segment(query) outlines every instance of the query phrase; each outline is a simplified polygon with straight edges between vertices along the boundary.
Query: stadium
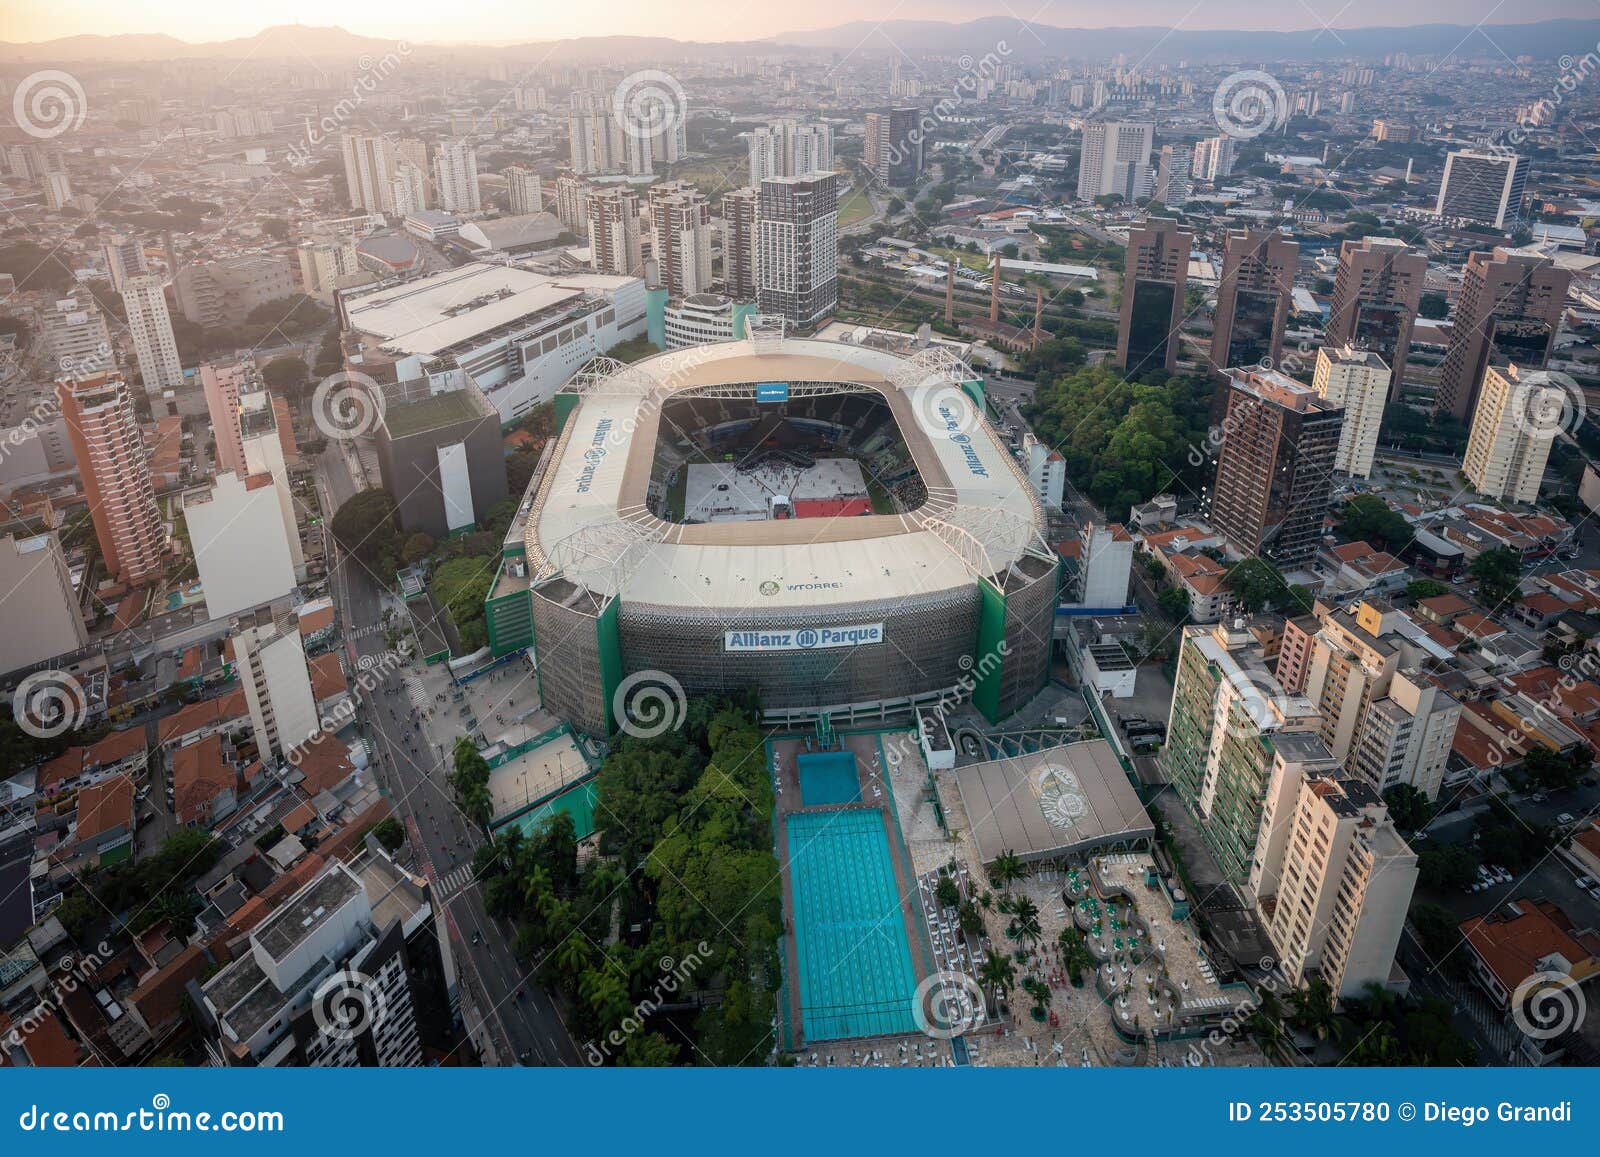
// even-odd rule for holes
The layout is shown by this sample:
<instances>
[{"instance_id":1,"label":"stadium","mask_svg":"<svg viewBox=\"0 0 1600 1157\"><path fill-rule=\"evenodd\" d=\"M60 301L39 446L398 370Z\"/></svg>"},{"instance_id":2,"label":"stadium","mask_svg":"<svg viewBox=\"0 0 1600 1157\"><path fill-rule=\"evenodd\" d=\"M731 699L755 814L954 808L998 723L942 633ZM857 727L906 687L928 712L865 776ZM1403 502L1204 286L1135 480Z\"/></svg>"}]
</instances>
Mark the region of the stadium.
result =
<instances>
[{"instance_id":1,"label":"stadium","mask_svg":"<svg viewBox=\"0 0 1600 1157\"><path fill-rule=\"evenodd\" d=\"M760 335L662 354L628 366L601 358L556 396L560 434L518 519L522 556L505 570L489 605L491 637L502 654L510 643L532 643L544 704L573 727L599 736L614 732L639 689L675 680L687 695L757 690L769 722L879 722L928 702L970 699L991 720L1009 715L1039 691L1047 676L1057 584L1056 558L1041 537L1042 511L1025 477L983 418L982 381L950 351L935 345L908 359L862 346Z\"/></svg>"}]
</instances>

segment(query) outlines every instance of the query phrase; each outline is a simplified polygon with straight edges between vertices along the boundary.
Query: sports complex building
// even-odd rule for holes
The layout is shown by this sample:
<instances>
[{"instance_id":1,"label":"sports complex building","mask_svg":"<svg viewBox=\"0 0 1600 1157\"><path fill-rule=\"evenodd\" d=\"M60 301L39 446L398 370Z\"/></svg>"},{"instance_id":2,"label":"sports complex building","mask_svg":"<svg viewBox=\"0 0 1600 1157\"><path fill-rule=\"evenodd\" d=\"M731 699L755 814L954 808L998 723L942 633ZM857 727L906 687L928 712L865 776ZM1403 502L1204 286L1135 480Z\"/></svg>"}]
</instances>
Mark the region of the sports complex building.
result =
<instances>
[{"instance_id":1,"label":"sports complex building","mask_svg":"<svg viewBox=\"0 0 1600 1157\"><path fill-rule=\"evenodd\" d=\"M870 348L772 336L753 326L751 338L668 352L629 366L600 358L556 396L560 432L517 516L487 608L491 643L497 655L532 646L544 705L578 730L602 736L615 730L632 687L656 671L676 680L689 695L757 689L769 722L800 723L826 716L839 725L890 718L920 703L969 698L992 721L1011 714L1040 690L1047 677L1058 581L1056 557L1041 537L1044 517L1027 479L983 418L982 383L950 350L935 345L908 359Z\"/></svg>"}]
</instances>

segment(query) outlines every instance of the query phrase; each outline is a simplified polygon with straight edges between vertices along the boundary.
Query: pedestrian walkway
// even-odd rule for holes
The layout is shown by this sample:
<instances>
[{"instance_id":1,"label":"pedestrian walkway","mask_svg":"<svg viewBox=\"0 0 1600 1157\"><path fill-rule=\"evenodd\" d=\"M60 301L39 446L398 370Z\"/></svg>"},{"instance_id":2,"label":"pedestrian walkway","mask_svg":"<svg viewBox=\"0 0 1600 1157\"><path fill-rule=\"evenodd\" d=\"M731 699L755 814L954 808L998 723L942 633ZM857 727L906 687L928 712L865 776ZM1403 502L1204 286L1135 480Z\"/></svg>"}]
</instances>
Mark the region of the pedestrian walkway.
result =
<instances>
[{"instance_id":1,"label":"pedestrian walkway","mask_svg":"<svg viewBox=\"0 0 1600 1157\"><path fill-rule=\"evenodd\" d=\"M432 700L419 675L407 671L402 677L410 707L415 710L421 710L430 705Z\"/></svg>"},{"instance_id":2,"label":"pedestrian walkway","mask_svg":"<svg viewBox=\"0 0 1600 1157\"><path fill-rule=\"evenodd\" d=\"M438 888L440 902L445 902L474 883L472 864L463 864L440 876Z\"/></svg>"}]
</instances>

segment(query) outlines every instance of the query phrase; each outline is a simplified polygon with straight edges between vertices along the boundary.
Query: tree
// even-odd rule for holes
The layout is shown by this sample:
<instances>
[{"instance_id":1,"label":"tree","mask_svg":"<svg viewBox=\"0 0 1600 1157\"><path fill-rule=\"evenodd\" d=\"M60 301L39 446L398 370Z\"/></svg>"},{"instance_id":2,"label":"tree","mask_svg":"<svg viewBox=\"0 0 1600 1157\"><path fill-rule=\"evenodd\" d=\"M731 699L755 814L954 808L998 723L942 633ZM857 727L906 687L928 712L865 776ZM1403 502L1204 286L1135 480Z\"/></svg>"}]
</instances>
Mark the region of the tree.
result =
<instances>
[{"instance_id":1,"label":"tree","mask_svg":"<svg viewBox=\"0 0 1600 1157\"><path fill-rule=\"evenodd\" d=\"M1419 883L1430 891L1439 892L1464 888L1476 879L1477 861L1470 852L1458 845L1446 843L1432 843L1418 854Z\"/></svg>"},{"instance_id":2,"label":"tree","mask_svg":"<svg viewBox=\"0 0 1600 1157\"><path fill-rule=\"evenodd\" d=\"M1432 320L1441 320L1447 317L1449 312L1448 301L1444 295L1437 293L1423 293L1420 298L1418 308L1418 313L1421 317Z\"/></svg>"},{"instance_id":3,"label":"tree","mask_svg":"<svg viewBox=\"0 0 1600 1157\"><path fill-rule=\"evenodd\" d=\"M1586 750L1576 757L1569 757L1536 744L1523 758L1520 770L1525 779L1533 785L1548 790L1559 790L1573 787L1580 776L1586 773L1590 765L1590 760Z\"/></svg>"},{"instance_id":4,"label":"tree","mask_svg":"<svg viewBox=\"0 0 1600 1157\"><path fill-rule=\"evenodd\" d=\"M380 573L393 569L393 563L398 557L398 533L395 503L383 489L373 488L358 493L341 505L330 522L330 528L341 548Z\"/></svg>"},{"instance_id":5,"label":"tree","mask_svg":"<svg viewBox=\"0 0 1600 1157\"><path fill-rule=\"evenodd\" d=\"M1178 587L1169 587L1158 594L1157 603L1162 613L1175 623L1182 625L1188 621L1191 608L1189 597L1186 591Z\"/></svg>"},{"instance_id":6,"label":"tree","mask_svg":"<svg viewBox=\"0 0 1600 1157\"><path fill-rule=\"evenodd\" d=\"M320 329L329 324L331 317L328 311L314 299L302 293L295 293L257 305L246 315L245 324L255 327L265 327L268 332L287 337L294 337Z\"/></svg>"},{"instance_id":7,"label":"tree","mask_svg":"<svg viewBox=\"0 0 1600 1157\"><path fill-rule=\"evenodd\" d=\"M1297 602L1278 568L1268 560L1258 557L1249 557L1230 566L1224 582L1246 611L1253 613L1272 607L1286 609L1295 606Z\"/></svg>"},{"instance_id":8,"label":"tree","mask_svg":"<svg viewBox=\"0 0 1600 1157\"><path fill-rule=\"evenodd\" d=\"M959 889L954 879L947 875L941 875L935 887L935 895L940 904L944 907L956 907L959 902Z\"/></svg>"},{"instance_id":9,"label":"tree","mask_svg":"<svg viewBox=\"0 0 1600 1157\"><path fill-rule=\"evenodd\" d=\"M1430 960L1437 962L1449 960L1458 955L1455 951L1461 942L1458 918L1449 910L1437 904L1422 902L1413 905L1407 917L1424 952Z\"/></svg>"},{"instance_id":10,"label":"tree","mask_svg":"<svg viewBox=\"0 0 1600 1157\"><path fill-rule=\"evenodd\" d=\"M1479 602L1493 611L1516 598L1521 577L1521 555L1510 547L1497 547L1482 552L1470 563L1469 572L1478 582Z\"/></svg>"},{"instance_id":11,"label":"tree","mask_svg":"<svg viewBox=\"0 0 1600 1157\"><path fill-rule=\"evenodd\" d=\"M404 829L397 819L392 816L376 824L371 833L387 851L392 854L396 852L404 842L405 836Z\"/></svg>"},{"instance_id":12,"label":"tree","mask_svg":"<svg viewBox=\"0 0 1600 1157\"><path fill-rule=\"evenodd\" d=\"M1400 783L1383 792L1383 799L1395 824L1404 833L1409 834L1423 829L1432 818L1433 806L1426 794L1410 784Z\"/></svg>"},{"instance_id":13,"label":"tree","mask_svg":"<svg viewBox=\"0 0 1600 1157\"><path fill-rule=\"evenodd\" d=\"M307 369L304 361L297 356L284 356L271 360L262 370L262 377L268 386L289 396L295 396L302 393L308 381Z\"/></svg>"},{"instance_id":14,"label":"tree","mask_svg":"<svg viewBox=\"0 0 1600 1157\"><path fill-rule=\"evenodd\" d=\"M980 967L978 979L996 998L1011 988L1015 982L1015 966L1009 957L997 952L991 952Z\"/></svg>"},{"instance_id":15,"label":"tree","mask_svg":"<svg viewBox=\"0 0 1600 1157\"><path fill-rule=\"evenodd\" d=\"M1008 889L1011 884L1023 878L1026 873L1019 858L1009 849L1004 851L991 863L989 875L992 883L1003 890Z\"/></svg>"},{"instance_id":16,"label":"tree","mask_svg":"<svg viewBox=\"0 0 1600 1157\"><path fill-rule=\"evenodd\" d=\"M1395 551L1404 548L1415 534L1402 516L1376 495L1357 495L1347 502L1341 515L1343 533L1353 540L1362 540L1386 550Z\"/></svg>"},{"instance_id":17,"label":"tree","mask_svg":"<svg viewBox=\"0 0 1600 1157\"><path fill-rule=\"evenodd\" d=\"M402 560L408 564L414 564L421 561L430 555L435 548L435 540L427 534L417 531L406 538L402 550Z\"/></svg>"},{"instance_id":18,"label":"tree","mask_svg":"<svg viewBox=\"0 0 1600 1157\"><path fill-rule=\"evenodd\" d=\"M1436 597L1450 593L1450 588L1445 584L1433 579L1418 579L1408 583L1404 592L1413 599L1420 600Z\"/></svg>"},{"instance_id":19,"label":"tree","mask_svg":"<svg viewBox=\"0 0 1600 1157\"><path fill-rule=\"evenodd\" d=\"M494 560L477 557L464 557L449 560L435 569L430 589L435 605L449 614L461 636L463 647L470 651L476 649L473 644L484 630L484 604L494 580Z\"/></svg>"},{"instance_id":20,"label":"tree","mask_svg":"<svg viewBox=\"0 0 1600 1157\"><path fill-rule=\"evenodd\" d=\"M289 234L289 225L284 219L277 217L266 218L261 223L261 228L268 236L278 241L287 241Z\"/></svg>"}]
</instances>

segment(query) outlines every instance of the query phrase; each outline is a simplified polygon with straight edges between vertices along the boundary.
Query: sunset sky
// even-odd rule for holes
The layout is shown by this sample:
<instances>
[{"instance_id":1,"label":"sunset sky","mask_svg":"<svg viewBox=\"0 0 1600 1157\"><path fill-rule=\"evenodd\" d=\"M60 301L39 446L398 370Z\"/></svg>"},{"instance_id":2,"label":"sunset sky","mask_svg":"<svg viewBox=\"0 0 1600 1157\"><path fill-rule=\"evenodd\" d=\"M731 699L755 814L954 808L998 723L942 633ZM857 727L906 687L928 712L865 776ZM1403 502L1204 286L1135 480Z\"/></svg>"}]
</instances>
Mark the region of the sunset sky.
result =
<instances>
[{"instance_id":1,"label":"sunset sky","mask_svg":"<svg viewBox=\"0 0 1600 1157\"><path fill-rule=\"evenodd\" d=\"M452 4L366 0L235 0L231 4L205 0L0 0L7 16L0 23L0 41L36 41L71 35L158 32L197 42L246 36L272 24L338 25L359 34L433 42L509 43L574 36L620 33L706 40L759 38L781 32L819 28L857 20L965 20L984 15L1008 15L1062 27L1152 25L1190 28L1317 29L1328 19L1335 28L1439 22L1507 24L1569 16L1596 17L1600 8L1593 0L1283 0L1085 0L811 0L779 5L766 0L609 0L602 4L555 3L550 0L467 0Z\"/></svg>"}]
</instances>

